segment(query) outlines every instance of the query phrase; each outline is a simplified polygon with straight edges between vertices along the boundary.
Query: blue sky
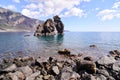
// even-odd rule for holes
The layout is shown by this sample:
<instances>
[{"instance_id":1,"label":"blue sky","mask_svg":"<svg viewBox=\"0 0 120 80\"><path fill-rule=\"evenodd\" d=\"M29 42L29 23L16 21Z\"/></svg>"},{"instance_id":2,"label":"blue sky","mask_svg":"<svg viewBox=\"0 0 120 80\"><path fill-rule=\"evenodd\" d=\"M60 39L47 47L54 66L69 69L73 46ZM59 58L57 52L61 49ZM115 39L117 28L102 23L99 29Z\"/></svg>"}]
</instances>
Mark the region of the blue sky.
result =
<instances>
[{"instance_id":1,"label":"blue sky","mask_svg":"<svg viewBox=\"0 0 120 80\"><path fill-rule=\"evenodd\" d=\"M17 12L19 12L29 17L34 18L41 20L46 20L47 18L51 18L55 15L59 15L65 26L66 31L67 30L74 31L120 31L120 0L0 0L0 7L2 7L13 10Z\"/></svg>"}]
</instances>

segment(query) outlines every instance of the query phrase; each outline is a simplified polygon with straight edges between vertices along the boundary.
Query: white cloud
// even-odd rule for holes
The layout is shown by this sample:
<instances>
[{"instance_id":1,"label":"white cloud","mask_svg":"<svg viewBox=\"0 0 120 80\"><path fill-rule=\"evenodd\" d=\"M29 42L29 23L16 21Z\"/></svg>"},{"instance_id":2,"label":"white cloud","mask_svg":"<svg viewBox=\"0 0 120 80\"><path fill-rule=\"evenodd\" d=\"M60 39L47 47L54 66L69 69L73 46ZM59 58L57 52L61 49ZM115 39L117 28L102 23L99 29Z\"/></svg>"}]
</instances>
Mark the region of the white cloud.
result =
<instances>
[{"instance_id":1,"label":"white cloud","mask_svg":"<svg viewBox=\"0 0 120 80\"><path fill-rule=\"evenodd\" d=\"M115 2L112 8L118 9L120 6L120 2Z\"/></svg>"},{"instance_id":2,"label":"white cloud","mask_svg":"<svg viewBox=\"0 0 120 80\"><path fill-rule=\"evenodd\" d=\"M101 20L105 21L106 20L110 20L114 18L120 18L120 14L119 11L116 10L106 9L101 11L96 15L98 16L102 19Z\"/></svg>"},{"instance_id":3,"label":"white cloud","mask_svg":"<svg viewBox=\"0 0 120 80\"><path fill-rule=\"evenodd\" d=\"M32 12L31 11L27 9L23 9L22 11L22 15L23 14L27 16L33 18L37 18L38 16L39 14L40 16L39 12L36 11Z\"/></svg>"},{"instance_id":4,"label":"white cloud","mask_svg":"<svg viewBox=\"0 0 120 80\"><path fill-rule=\"evenodd\" d=\"M15 6L13 5L9 5L4 7L7 9L8 9L16 11L17 10Z\"/></svg>"},{"instance_id":5,"label":"white cloud","mask_svg":"<svg viewBox=\"0 0 120 80\"><path fill-rule=\"evenodd\" d=\"M90 2L92 0L82 0L80 1Z\"/></svg>"},{"instance_id":6,"label":"white cloud","mask_svg":"<svg viewBox=\"0 0 120 80\"><path fill-rule=\"evenodd\" d=\"M118 9L120 6L120 0L118 3L118 1L114 3L111 9L105 9L99 12L98 12L97 16L101 18L101 20L105 21L106 20L111 20L115 18L120 18L120 10Z\"/></svg>"},{"instance_id":7,"label":"white cloud","mask_svg":"<svg viewBox=\"0 0 120 80\"><path fill-rule=\"evenodd\" d=\"M62 16L61 14L62 17L71 16L77 16L81 17L85 15L85 13L83 12L84 11L78 8L75 7L71 8L69 11L65 12Z\"/></svg>"},{"instance_id":8,"label":"white cloud","mask_svg":"<svg viewBox=\"0 0 120 80\"><path fill-rule=\"evenodd\" d=\"M12 0L15 1L13 2L20 3L20 0Z\"/></svg>"},{"instance_id":9,"label":"white cloud","mask_svg":"<svg viewBox=\"0 0 120 80\"><path fill-rule=\"evenodd\" d=\"M31 2L30 4L26 5L22 11L22 15L23 14L30 17L34 18L38 18L39 15L39 17L44 16L59 15L61 15L65 17L68 16L77 16L81 17L84 16L85 12L84 14L84 10L81 10L83 9L76 7L80 5L80 3L84 1L85 2L89 2L92 0L25 0L23 1L27 1ZM37 14L37 17L36 17L33 15L31 14ZM29 10L29 14L28 12Z\"/></svg>"},{"instance_id":10,"label":"white cloud","mask_svg":"<svg viewBox=\"0 0 120 80\"><path fill-rule=\"evenodd\" d=\"M32 3L28 5L27 4L26 8L29 9L33 10L38 8L36 4Z\"/></svg>"},{"instance_id":11,"label":"white cloud","mask_svg":"<svg viewBox=\"0 0 120 80\"><path fill-rule=\"evenodd\" d=\"M95 8L96 11L100 10L100 8L96 7L98 8Z\"/></svg>"}]
</instances>

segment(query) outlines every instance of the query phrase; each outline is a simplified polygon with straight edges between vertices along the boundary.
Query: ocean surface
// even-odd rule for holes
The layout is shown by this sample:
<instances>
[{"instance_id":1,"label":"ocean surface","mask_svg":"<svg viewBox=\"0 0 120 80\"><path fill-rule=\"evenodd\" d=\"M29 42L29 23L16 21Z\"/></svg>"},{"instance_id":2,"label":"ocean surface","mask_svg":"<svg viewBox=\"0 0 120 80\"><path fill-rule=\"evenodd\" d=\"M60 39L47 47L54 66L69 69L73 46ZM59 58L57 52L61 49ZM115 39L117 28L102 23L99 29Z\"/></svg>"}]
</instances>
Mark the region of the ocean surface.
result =
<instances>
[{"instance_id":1,"label":"ocean surface","mask_svg":"<svg viewBox=\"0 0 120 80\"><path fill-rule=\"evenodd\" d=\"M110 50L118 49L119 51L120 47L120 33L118 32L65 32L64 35L47 36L46 38L45 36L39 37L33 36L33 33L17 32L11 32L3 33L1 31L0 36L0 58L6 58L4 57L11 58L20 56L37 55L42 55L40 56L47 55L53 55L57 54L57 51L60 50L65 49L65 48L70 50L72 52L70 53L76 54L83 53L81 54L88 55L99 56L106 55L108 54ZM92 48L88 46L92 45L94 45L92 44L96 45L96 48Z\"/></svg>"}]
</instances>

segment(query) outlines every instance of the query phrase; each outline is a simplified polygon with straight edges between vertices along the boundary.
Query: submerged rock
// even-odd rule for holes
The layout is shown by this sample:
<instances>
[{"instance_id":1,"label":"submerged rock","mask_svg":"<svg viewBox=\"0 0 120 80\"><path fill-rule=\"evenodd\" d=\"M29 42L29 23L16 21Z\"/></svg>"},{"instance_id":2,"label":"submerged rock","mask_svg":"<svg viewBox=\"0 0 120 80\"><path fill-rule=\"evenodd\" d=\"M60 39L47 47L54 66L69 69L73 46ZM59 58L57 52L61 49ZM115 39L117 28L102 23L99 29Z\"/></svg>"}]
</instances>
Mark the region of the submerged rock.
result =
<instances>
[{"instance_id":1,"label":"submerged rock","mask_svg":"<svg viewBox=\"0 0 120 80\"><path fill-rule=\"evenodd\" d=\"M88 47L94 48L98 46L95 45L91 45Z\"/></svg>"},{"instance_id":2,"label":"submerged rock","mask_svg":"<svg viewBox=\"0 0 120 80\"><path fill-rule=\"evenodd\" d=\"M59 50L58 53L64 55L70 55L71 51L70 53L70 50L66 49L62 50Z\"/></svg>"}]
</instances>

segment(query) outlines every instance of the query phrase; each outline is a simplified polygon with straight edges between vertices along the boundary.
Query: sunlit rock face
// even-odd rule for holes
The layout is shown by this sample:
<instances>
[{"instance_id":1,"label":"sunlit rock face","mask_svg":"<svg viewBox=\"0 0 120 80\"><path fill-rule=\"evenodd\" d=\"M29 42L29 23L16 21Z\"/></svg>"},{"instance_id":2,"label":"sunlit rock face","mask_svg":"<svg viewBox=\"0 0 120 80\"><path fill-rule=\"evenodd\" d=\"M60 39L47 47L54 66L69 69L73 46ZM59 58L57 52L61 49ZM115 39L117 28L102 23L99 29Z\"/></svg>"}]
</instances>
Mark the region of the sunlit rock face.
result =
<instances>
[{"instance_id":1,"label":"sunlit rock face","mask_svg":"<svg viewBox=\"0 0 120 80\"><path fill-rule=\"evenodd\" d=\"M39 24L37 28L35 33L33 34L36 36L44 36L51 35L55 35L55 27L54 23L52 19L47 19L43 24Z\"/></svg>"}]
</instances>

